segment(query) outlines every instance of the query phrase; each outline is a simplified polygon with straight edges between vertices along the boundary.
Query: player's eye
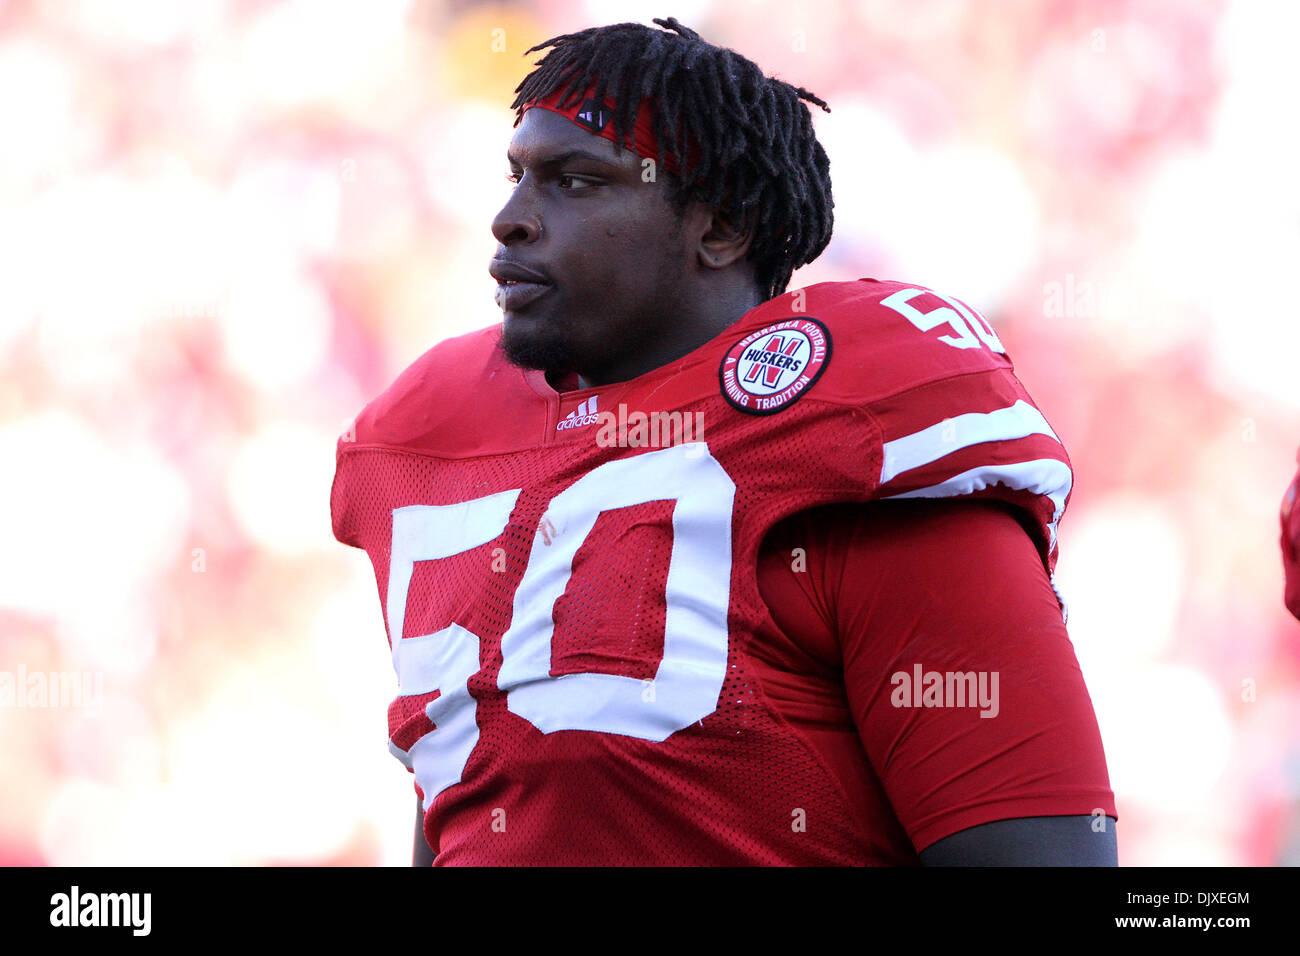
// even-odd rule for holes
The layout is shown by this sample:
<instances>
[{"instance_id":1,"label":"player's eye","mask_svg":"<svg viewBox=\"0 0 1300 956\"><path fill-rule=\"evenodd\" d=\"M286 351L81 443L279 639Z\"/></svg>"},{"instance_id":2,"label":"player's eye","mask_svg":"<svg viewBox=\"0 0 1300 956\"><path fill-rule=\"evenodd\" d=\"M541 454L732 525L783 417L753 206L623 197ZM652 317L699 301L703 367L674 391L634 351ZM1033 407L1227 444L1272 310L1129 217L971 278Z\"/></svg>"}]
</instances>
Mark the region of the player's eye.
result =
<instances>
[{"instance_id":1,"label":"player's eye","mask_svg":"<svg viewBox=\"0 0 1300 956\"><path fill-rule=\"evenodd\" d=\"M557 178L557 184L562 188L572 189L577 188L583 188L594 185L594 181L582 176L578 176L573 174L560 174ZM566 182L570 184L567 187Z\"/></svg>"},{"instance_id":2,"label":"player's eye","mask_svg":"<svg viewBox=\"0 0 1300 956\"><path fill-rule=\"evenodd\" d=\"M590 177L574 174L558 174L555 178L557 185L562 189L568 190L583 189L599 185L598 181ZM512 172L505 175L506 181L517 186L521 178L521 174Z\"/></svg>"}]
</instances>

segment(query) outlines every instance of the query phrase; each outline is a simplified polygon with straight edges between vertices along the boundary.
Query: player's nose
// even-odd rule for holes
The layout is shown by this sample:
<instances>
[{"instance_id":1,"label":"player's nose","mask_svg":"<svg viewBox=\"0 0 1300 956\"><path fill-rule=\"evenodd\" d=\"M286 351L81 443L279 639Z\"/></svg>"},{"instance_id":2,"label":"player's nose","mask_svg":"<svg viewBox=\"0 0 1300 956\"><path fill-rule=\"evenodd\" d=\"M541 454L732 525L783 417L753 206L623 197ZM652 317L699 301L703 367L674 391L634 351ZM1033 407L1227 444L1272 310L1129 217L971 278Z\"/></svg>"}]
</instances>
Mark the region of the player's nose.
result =
<instances>
[{"instance_id":1,"label":"player's nose","mask_svg":"<svg viewBox=\"0 0 1300 956\"><path fill-rule=\"evenodd\" d=\"M526 242L534 242L540 237L541 231L540 216L523 201L520 190L516 189L492 222L492 231L497 241L504 245Z\"/></svg>"}]
</instances>

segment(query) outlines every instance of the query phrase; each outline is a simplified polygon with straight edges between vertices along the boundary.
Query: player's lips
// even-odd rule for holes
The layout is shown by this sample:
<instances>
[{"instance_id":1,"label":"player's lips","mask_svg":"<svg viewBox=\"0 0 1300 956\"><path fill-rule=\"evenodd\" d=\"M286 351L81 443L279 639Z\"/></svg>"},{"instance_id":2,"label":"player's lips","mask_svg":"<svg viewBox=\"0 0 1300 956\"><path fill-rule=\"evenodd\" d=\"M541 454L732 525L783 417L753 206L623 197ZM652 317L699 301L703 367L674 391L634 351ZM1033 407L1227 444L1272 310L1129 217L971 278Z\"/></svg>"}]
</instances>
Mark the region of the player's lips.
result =
<instances>
[{"instance_id":1,"label":"player's lips","mask_svg":"<svg viewBox=\"0 0 1300 956\"><path fill-rule=\"evenodd\" d=\"M504 311L517 311L525 307L550 290L553 283L542 273L514 262L494 259L489 263L489 272L498 282L495 297L497 305Z\"/></svg>"}]
</instances>

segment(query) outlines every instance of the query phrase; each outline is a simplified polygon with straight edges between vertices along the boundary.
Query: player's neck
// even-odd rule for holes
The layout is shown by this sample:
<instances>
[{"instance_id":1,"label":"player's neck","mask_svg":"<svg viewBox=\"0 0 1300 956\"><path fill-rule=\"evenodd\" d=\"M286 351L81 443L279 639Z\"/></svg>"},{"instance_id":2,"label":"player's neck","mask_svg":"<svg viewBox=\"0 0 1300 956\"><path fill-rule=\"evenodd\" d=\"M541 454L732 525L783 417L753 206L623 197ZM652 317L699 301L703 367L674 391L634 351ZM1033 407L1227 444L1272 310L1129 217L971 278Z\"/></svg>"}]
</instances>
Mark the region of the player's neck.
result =
<instances>
[{"instance_id":1,"label":"player's neck","mask_svg":"<svg viewBox=\"0 0 1300 956\"><path fill-rule=\"evenodd\" d=\"M670 363L695 350L718 335L764 301L754 285L747 283L722 290L717 294L695 300L694 304L683 307L673 317L673 321L660 325L667 331L646 348L638 349L624 361L602 369L587 370L578 373L578 388L586 389L629 380Z\"/></svg>"}]
</instances>

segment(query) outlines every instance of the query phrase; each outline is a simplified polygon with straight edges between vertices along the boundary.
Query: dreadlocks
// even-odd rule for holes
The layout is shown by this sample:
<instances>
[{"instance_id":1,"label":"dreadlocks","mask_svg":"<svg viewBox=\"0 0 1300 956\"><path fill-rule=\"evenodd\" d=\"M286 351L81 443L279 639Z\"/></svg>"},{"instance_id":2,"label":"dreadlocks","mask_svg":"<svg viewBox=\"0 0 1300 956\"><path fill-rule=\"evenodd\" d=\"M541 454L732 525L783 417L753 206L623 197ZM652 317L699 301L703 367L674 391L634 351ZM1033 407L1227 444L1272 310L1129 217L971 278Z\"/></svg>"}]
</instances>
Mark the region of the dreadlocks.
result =
<instances>
[{"instance_id":1,"label":"dreadlocks","mask_svg":"<svg viewBox=\"0 0 1300 956\"><path fill-rule=\"evenodd\" d=\"M690 142L699 161L669 182L671 199L680 211L691 198L712 205L741 230L754 229L748 257L754 263L757 278L768 299L784 293L794 269L816 259L828 244L833 228L833 206L828 157L813 132L810 113L801 98L830 112L826 102L806 90L764 75L757 65L733 51L702 41L699 34L672 18L653 20L663 31L635 23L622 23L555 37L528 49L525 54L553 47L515 89L516 127L521 119L526 101L551 96L568 80L560 106L565 107L595 80L597 101L611 94L615 101L614 127L622 147L627 145L641 99L650 97L654 105L654 134L660 148L656 166L662 169L666 144L674 157L686 156L684 145Z\"/></svg>"}]
</instances>

